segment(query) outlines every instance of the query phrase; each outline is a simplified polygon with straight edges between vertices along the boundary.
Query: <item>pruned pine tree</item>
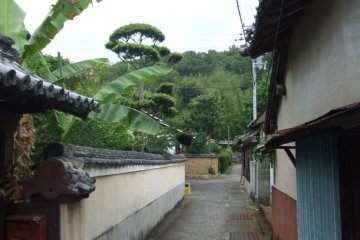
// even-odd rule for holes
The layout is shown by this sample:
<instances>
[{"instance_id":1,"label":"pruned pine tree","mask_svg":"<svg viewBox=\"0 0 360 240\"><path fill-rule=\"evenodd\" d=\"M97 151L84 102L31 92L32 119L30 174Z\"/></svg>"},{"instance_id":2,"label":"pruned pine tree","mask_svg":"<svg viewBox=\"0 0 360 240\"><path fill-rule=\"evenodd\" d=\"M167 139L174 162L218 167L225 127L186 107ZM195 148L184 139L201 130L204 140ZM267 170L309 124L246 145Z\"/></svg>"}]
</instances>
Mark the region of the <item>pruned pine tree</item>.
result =
<instances>
[{"instance_id":1,"label":"pruned pine tree","mask_svg":"<svg viewBox=\"0 0 360 240\"><path fill-rule=\"evenodd\" d=\"M162 60L167 63L174 64L178 62L182 59L182 55L178 53L171 54L170 50L166 47L158 45L165 40L165 35L157 28L151 25L143 23L132 23L118 28L109 36L109 42L105 44L106 48L117 54L119 59L128 63L129 68L138 69L148 66L154 65L158 63ZM140 82L138 87L139 91L139 98L140 100L144 99L144 82Z\"/></svg>"}]
</instances>

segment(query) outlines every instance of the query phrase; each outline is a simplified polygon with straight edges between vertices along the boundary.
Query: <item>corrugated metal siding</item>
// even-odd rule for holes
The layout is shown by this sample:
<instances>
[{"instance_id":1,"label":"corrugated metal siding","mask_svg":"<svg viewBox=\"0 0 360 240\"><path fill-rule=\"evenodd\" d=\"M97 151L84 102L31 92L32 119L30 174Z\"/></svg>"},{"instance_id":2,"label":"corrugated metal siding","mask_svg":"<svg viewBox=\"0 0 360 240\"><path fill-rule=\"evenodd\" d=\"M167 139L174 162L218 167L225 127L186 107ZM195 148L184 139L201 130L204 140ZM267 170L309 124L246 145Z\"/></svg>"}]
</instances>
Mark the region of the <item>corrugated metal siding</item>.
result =
<instances>
[{"instance_id":1,"label":"corrugated metal siding","mask_svg":"<svg viewBox=\"0 0 360 240\"><path fill-rule=\"evenodd\" d=\"M335 137L331 136L316 136L296 141L297 169L297 210L298 240L332 240L341 239L341 226L339 192L339 182L338 165L337 142Z\"/></svg>"},{"instance_id":2,"label":"corrugated metal siding","mask_svg":"<svg viewBox=\"0 0 360 240\"><path fill-rule=\"evenodd\" d=\"M275 187L272 187L272 219L271 219L273 231L273 238L280 240L297 240L297 233L296 214L297 210L296 209L296 200L281 191Z\"/></svg>"}]
</instances>

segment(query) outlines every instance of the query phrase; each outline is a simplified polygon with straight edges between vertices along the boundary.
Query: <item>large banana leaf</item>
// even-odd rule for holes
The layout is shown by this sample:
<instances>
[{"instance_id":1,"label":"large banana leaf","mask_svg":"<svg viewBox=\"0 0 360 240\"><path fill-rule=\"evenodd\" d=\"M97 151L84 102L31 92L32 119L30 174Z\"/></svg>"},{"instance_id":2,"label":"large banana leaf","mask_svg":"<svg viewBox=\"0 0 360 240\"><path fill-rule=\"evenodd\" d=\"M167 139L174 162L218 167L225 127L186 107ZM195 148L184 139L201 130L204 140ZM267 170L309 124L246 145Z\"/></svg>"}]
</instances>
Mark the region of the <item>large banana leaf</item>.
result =
<instances>
[{"instance_id":1,"label":"large banana leaf","mask_svg":"<svg viewBox=\"0 0 360 240\"><path fill-rule=\"evenodd\" d=\"M81 121L80 119L70 114L67 114L63 112L60 112L56 111L56 115L57 121L59 126L63 131L60 137L60 141L65 141L67 138L69 134L77 122Z\"/></svg>"},{"instance_id":2,"label":"large banana leaf","mask_svg":"<svg viewBox=\"0 0 360 240\"><path fill-rule=\"evenodd\" d=\"M110 103L116 96L128 93L132 88L132 87L136 86L141 82L145 82L150 81L162 76L169 74L173 70L171 67L164 65L157 65L155 66L147 67L130 72L112 81L101 89L98 93L95 94L94 99L104 104Z\"/></svg>"},{"instance_id":3,"label":"large banana leaf","mask_svg":"<svg viewBox=\"0 0 360 240\"><path fill-rule=\"evenodd\" d=\"M92 3L92 0L78 0L74 1L66 0L58 0L51 10L47 17L45 19L32 35L28 43L24 47L24 51L21 56L20 60L22 61L28 57L36 53L41 51L55 36L63 27L65 22L68 20L71 20L78 15L84 10ZM102 0L96 0L99 2Z\"/></svg>"},{"instance_id":4,"label":"large banana leaf","mask_svg":"<svg viewBox=\"0 0 360 240\"><path fill-rule=\"evenodd\" d=\"M92 59L86 60L79 62L66 65L62 67L62 71L60 74L60 69L54 70L56 71L51 72L52 77L52 81L50 82L54 83L62 79L70 77L84 72L90 69L96 68L100 68L104 66L109 63L108 59L104 58L100 58L96 59Z\"/></svg>"},{"instance_id":5,"label":"large banana leaf","mask_svg":"<svg viewBox=\"0 0 360 240\"><path fill-rule=\"evenodd\" d=\"M11 38L15 41L15 48L20 51L21 51L23 47L26 42L26 38L27 32L24 25L23 20L24 22L25 15L24 11L20 8L14 0L0 0L0 33Z\"/></svg>"},{"instance_id":6,"label":"large banana leaf","mask_svg":"<svg viewBox=\"0 0 360 240\"><path fill-rule=\"evenodd\" d=\"M134 109L125 106L113 104L109 104L105 105L102 105L100 113L91 112L88 117L91 119L96 119L96 118L111 122L115 122L127 127L132 130L141 132L149 134L157 134L163 131L163 129L155 120L143 113Z\"/></svg>"}]
</instances>

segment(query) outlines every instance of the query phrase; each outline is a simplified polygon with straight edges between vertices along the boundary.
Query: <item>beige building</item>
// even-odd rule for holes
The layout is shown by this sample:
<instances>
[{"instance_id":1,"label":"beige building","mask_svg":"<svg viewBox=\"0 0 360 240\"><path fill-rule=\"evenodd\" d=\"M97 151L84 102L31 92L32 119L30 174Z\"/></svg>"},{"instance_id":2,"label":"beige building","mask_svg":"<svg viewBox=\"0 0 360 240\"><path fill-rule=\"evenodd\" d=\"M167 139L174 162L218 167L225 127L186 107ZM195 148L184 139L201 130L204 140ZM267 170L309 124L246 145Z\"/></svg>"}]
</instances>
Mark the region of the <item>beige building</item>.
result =
<instances>
[{"instance_id":1,"label":"beige building","mask_svg":"<svg viewBox=\"0 0 360 240\"><path fill-rule=\"evenodd\" d=\"M358 229L360 210L353 204L360 200L359 187L357 177L358 173L350 170L358 168L357 158L358 154L355 150L359 148L358 137L360 98L360 67L360 32L359 28L360 16L360 2L356 0L342 1L331 0L297 1L263 1L259 5L254 29L249 32L250 46L242 53L254 58L271 51L273 55L272 70L265 123L266 133L275 133L274 137L265 145L264 152L276 151L275 174L275 182L273 188L273 221L274 237L281 239L360 239L360 234Z\"/></svg>"},{"instance_id":2,"label":"beige building","mask_svg":"<svg viewBox=\"0 0 360 240\"><path fill-rule=\"evenodd\" d=\"M216 155L212 154L185 154L186 158L188 159L186 163L186 179L207 179L212 177L216 177L219 174L218 169L218 158Z\"/></svg>"}]
</instances>

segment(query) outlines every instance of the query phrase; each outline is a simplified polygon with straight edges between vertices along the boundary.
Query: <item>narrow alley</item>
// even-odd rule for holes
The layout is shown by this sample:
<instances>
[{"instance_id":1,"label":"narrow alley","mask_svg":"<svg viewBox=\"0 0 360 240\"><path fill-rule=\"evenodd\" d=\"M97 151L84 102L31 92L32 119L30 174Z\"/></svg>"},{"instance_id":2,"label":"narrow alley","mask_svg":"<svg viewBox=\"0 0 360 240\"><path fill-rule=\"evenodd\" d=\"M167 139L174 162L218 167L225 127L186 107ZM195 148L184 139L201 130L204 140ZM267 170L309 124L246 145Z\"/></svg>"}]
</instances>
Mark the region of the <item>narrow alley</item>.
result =
<instances>
[{"instance_id":1,"label":"narrow alley","mask_svg":"<svg viewBox=\"0 0 360 240\"><path fill-rule=\"evenodd\" d=\"M230 167L227 172L217 179L213 180L192 180L188 182L191 184L191 195L185 198L181 205L170 214L150 236L149 240L252 240L261 240L270 239L269 228L260 212L253 204L249 197L244 185L240 184L240 177L241 165L237 164Z\"/></svg>"}]
</instances>

